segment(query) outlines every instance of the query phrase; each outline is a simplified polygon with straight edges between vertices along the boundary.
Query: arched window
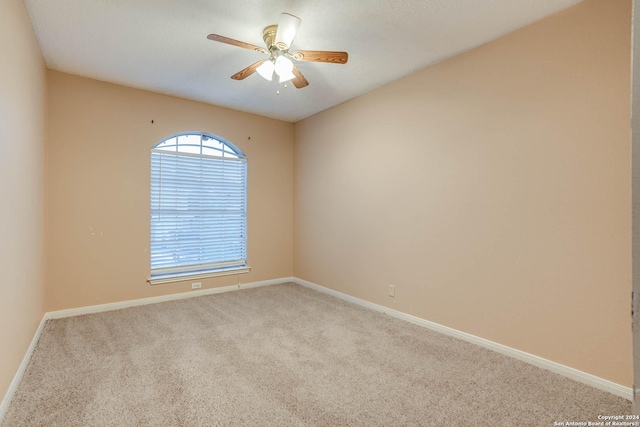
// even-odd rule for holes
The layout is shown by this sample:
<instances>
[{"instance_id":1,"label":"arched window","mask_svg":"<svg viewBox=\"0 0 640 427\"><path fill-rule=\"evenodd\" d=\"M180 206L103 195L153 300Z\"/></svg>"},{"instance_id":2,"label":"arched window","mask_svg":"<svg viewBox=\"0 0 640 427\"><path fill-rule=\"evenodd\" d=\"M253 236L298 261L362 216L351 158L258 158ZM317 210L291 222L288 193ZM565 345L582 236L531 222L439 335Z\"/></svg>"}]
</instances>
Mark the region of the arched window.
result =
<instances>
[{"instance_id":1,"label":"arched window","mask_svg":"<svg viewBox=\"0 0 640 427\"><path fill-rule=\"evenodd\" d=\"M191 132L174 135L155 145L151 151L151 274L150 283L154 284L180 280L194 279L249 271L247 259L247 218L246 201L247 179L247 163L245 154L230 142L220 137L209 134Z\"/></svg>"}]
</instances>

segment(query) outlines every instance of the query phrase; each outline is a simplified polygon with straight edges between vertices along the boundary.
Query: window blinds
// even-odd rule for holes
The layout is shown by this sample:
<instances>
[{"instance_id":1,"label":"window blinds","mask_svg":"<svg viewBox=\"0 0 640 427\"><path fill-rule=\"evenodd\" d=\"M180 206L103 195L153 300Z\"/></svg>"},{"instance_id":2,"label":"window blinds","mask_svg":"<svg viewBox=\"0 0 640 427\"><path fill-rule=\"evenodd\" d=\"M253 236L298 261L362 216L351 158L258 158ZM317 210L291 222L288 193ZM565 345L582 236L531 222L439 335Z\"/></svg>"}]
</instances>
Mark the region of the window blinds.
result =
<instances>
[{"instance_id":1,"label":"window blinds","mask_svg":"<svg viewBox=\"0 0 640 427\"><path fill-rule=\"evenodd\" d=\"M165 151L154 149L151 153L151 277L189 272L193 273L246 266L246 190L247 168L246 159L228 158Z\"/></svg>"}]
</instances>

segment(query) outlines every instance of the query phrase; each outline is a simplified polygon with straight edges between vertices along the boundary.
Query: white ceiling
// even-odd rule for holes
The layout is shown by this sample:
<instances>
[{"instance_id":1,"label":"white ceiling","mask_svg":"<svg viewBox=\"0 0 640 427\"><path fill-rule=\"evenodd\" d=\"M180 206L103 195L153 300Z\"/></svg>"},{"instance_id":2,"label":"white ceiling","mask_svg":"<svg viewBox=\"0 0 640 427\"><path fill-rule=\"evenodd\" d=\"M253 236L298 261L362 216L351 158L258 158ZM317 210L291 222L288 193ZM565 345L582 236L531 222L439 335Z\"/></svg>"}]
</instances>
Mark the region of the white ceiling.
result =
<instances>
[{"instance_id":1,"label":"white ceiling","mask_svg":"<svg viewBox=\"0 0 640 427\"><path fill-rule=\"evenodd\" d=\"M244 0L24 0L47 64L50 69L209 103L278 119L294 122L372 90L401 77L487 42L577 3L582 0ZM290 84L277 95L278 83L265 81L256 73L242 81L231 80L230 76L267 55L208 40L205 36L214 33L261 46L263 27L278 23L280 13L285 11L301 17L302 22L291 49L348 51L350 59L346 65L300 62L295 63L311 84L306 88L296 89Z\"/></svg>"}]
</instances>

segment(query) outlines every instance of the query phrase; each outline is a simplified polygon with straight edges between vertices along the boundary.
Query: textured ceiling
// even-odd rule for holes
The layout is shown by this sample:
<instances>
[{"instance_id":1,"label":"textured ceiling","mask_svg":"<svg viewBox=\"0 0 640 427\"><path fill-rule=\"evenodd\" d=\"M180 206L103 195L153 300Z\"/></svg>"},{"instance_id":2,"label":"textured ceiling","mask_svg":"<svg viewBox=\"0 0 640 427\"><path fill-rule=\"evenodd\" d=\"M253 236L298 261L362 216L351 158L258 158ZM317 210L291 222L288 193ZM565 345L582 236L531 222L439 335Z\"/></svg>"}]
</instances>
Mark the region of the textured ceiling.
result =
<instances>
[{"instance_id":1,"label":"textured ceiling","mask_svg":"<svg viewBox=\"0 0 640 427\"><path fill-rule=\"evenodd\" d=\"M315 0L50 0L24 0L48 67L52 69L105 81L196 100L279 119L294 122L374 89L401 77L487 42L577 3L582 0ZM262 32L264 27L278 22L280 13L285 11L301 17L302 22L291 49L348 51L350 61L345 65L303 62L295 63L311 84L307 88L295 89L290 83L285 90L275 82L267 82L256 73L242 81L231 80L230 76L267 55L208 40L206 35L215 33L263 47Z\"/></svg>"}]
</instances>

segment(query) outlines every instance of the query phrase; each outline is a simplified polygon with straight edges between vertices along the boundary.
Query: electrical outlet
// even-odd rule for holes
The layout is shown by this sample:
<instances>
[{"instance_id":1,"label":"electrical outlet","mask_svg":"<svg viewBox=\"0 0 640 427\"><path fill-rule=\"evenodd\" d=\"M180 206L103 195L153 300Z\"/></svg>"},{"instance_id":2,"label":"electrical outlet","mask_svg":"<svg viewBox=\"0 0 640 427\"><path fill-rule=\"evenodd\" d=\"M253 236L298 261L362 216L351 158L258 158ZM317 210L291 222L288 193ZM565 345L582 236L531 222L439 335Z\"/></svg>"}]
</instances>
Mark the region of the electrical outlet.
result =
<instances>
[{"instance_id":1,"label":"electrical outlet","mask_svg":"<svg viewBox=\"0 0 640 427\"><path fill-rule=\"evenodd\" d=\"M195 282L197 283L192 283L192 289L200 289L201 287L201 282Z\"/></svg>"},{"instance_id":2,"label":"electrical outlet","mask_svg":"<svg viewBox=\"0 0 640 427\"><path fill-rule=\"evenodd\" d=\"M389 285L388 293L389 297L391 297L395 298L395 285Z\"/></svg>"}]
</instances>

